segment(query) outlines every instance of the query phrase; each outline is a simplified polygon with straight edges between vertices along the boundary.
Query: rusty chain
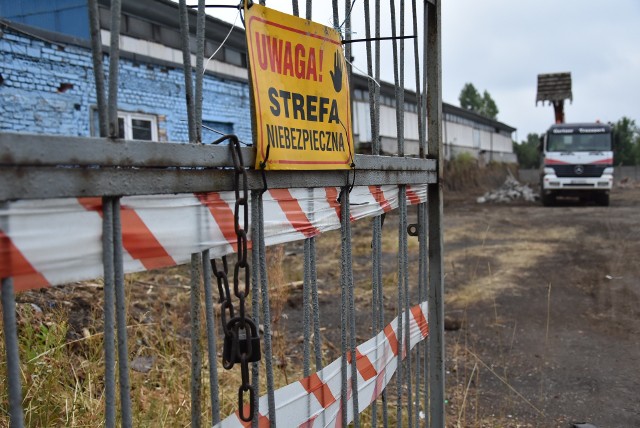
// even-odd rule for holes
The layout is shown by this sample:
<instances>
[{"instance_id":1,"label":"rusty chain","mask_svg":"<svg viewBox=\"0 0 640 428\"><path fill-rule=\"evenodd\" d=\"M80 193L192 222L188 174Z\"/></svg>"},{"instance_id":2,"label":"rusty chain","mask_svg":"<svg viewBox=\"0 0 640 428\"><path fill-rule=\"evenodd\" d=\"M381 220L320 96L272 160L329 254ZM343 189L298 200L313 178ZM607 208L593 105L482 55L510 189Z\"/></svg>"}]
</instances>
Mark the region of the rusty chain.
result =
<instances>
[{"instance_id":1,"label":"rusty chain","mask_svg":"<svg viewBox=\"0 0 640 428\"><path fill-rule=\"evenodd\" d=\"M259 361L261 357L259 336L257 327L255 323L246 312L246 299L250 292L250 267L247 260L248 244L247 231L249 227L249 206L247 169L243 166L243 160L238 138L234 135L225 135L213 144L219 143L225 140L229 140L234 167L234 187L235 195L234 218L234 229L237 237L236 246L237 256L233 274L233 292L239 303L237 317L233 305L228 276L228 265L226 257L222 257L222 270L218 270L215 260L211 261L214 274L218 280L219 300L221 307L221 318L224 334L224 342L222 360L224 369L231 369L236 363L240 363L241 367L242 382L238 390L238 400L239 416L242 421L248 422L252 420L255 407L255 391L251 383L249 372L249 363ZM248 391L249 407L245 409L245 395ZM240 276L244 276L244 286L241 287ZM248 410L248 415L244 412Z\"/></svg>"}]
</instances>

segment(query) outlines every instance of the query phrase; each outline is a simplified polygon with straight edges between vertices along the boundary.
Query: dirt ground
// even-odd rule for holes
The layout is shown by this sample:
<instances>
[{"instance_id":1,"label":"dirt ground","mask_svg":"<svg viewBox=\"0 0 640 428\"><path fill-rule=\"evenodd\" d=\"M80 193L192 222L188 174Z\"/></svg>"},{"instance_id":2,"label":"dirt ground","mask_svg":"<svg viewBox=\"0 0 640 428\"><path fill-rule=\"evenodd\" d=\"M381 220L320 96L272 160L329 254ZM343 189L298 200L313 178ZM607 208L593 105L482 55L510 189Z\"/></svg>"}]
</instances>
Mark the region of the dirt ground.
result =
<instances>
[{"instance_id":1,"label":"dirt ground","mask_svg":"<svg viewBox=\"0 0 640 428\"><path fill-rule=\"evenodd\" d=\"M600 428L640 427L640 262L640 186L633 185L613 191L609 208L566 201L559 207L546 208L537 203L478 204L474 201L483 191L445 193L445 242L447 427L572 427L573 423L588 422ZM189 348L189 275L187 267L131 275L128 279L129 323L158 327L158 336L175 336L186 353ZM276 283L272 297L277 367L285 373L277 378L278 387L299 377L302 354L302 292L299 286L302 275L302 242L288 244L268 262L272 281ZM35 304L46 312L48 308L61 307L69 308L69 341L101 332L101 282L97 281L19 294L19 309ZM317 241L321 324L325 364L339 356L340 291L339 232L324 233ZM353 225L353 269L356 281L356 303L359 344L371 336L370 221L364 220ZM397 215L389 214L384 225L383 247L386 323L396 314ZM130 352L132 356L147 355L160 348L130 340ZM411 282L414 287L418 245L415 238L410 238ZM149 376L162 371L163 358L157 358Z\"/></svg>"},{"instance_id":2,"label":"dirt ground","mask_svg":"<svg viewBox=\"0 0 640 428\"><path fill-rule=\"evenodd\" d=\"M568 200L558 207L546 208L537 204L477 205L472 199L459 196L450 198L445 208L446 314L462 323L462 329L446 332L447 350L447 391L449 402L449 425L470 426L513 426L564 427L579 422L588 422L598 427L640 427L640 291L640 187L615 188L611 195L611 207L604 208Z\"/></svg>"}]
</instances>

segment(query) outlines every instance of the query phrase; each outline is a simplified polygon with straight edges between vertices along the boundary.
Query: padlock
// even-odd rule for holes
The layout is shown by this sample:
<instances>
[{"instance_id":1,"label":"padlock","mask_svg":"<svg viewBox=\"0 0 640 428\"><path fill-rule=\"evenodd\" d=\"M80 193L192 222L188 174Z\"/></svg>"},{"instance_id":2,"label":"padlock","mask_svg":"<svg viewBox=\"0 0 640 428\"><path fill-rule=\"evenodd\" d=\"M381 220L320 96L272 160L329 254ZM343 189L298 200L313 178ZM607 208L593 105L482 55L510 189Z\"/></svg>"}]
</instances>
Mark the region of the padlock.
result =
<instances>
[{"instance_id":1,"label":"padlock","mask_svg":"<svg viewBox=\"0 0 640 428\"><path fill-rule=\"evenodd\" d=\"M249 318L244 318L245 326L244 330L241 327L241 317L233 317L227 324L227 329L228 334L224 336L223 351L223 362L226 362L225 368L230 368L236 363L241 363L241 354L247 354L247 362L256 362L261 359L260 338L255 323ZM248 332L251 334L248 338L246 334Z\"/></svg>"}]
</instances>

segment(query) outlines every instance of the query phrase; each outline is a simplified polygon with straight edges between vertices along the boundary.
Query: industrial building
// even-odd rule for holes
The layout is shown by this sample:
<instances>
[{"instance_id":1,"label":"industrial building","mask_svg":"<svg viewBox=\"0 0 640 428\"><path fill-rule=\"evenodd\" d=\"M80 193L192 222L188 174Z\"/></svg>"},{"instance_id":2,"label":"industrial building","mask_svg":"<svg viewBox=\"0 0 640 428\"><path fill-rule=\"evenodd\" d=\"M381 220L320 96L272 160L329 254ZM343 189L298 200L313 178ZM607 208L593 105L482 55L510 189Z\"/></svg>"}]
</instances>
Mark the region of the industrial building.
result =
<instances>
[{"instance_id":1,"label":"industrial building","mask_svg":"<svg viewBox=\"0 0 640 428\"><path fill-rule=\"evenodd\" d=\"M84 136L97 136L97 114L89 36L87 2L83 0L35 0L28 2L4 2L0 7L0 130L6 131ZM119 111L120 133L123 138L179 142L188 141L177 3L167 0L123 0L122 11ZM238 26L228 35L232 24L207 16L205 57L219 51L206 65L203 111L203 142L214 141L219 133L236 133L244 143L251 143L250 101L247 74L245 33ZM448 159L464 151L487 161L516 162L512 144L513 127L443 102L444 157ZM368 83L366 77L354 74L352 81L353 125L356 150L366 152L371 146L371 129L368 108ZM383 153L392 154L396 151L395 89L392 84L380 82L380 142ZM414 92L405 90L405 153L418 154L418 123ZM102 42L107 53L110 39L110 21L109 0L99 0ZM189 18L195 33L195 14ZM195 53L195 34L190 45ZM224 46L218 50L226 36Z\"/></svg>"}]
</instances>

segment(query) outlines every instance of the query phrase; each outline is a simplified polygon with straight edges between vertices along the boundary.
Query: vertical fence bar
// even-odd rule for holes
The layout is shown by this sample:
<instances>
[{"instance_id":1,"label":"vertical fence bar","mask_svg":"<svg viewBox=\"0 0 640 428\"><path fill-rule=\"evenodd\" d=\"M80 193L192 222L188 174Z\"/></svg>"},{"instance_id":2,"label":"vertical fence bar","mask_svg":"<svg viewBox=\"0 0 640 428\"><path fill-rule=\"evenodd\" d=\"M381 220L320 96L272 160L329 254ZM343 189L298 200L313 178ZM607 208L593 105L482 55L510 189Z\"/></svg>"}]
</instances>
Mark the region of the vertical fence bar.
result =
<instances>
[{"instance_id":1,"label":"vertical fence bar","mask_svg":"<svg viewBox=\"0 0 640 428\"><path fill-rule=\"evenodd\" d=\"M201 392L202 360L200 340L200 279L201 253L193 253L191 257L191 290L190 303L191 325L191 426L197 428L201 426ZM181 41L183 64L189 143L197 145L199 132L197 128L197 104L194 98L191 60L189 16L185 0L179 0L179 10ZM201 93L196 89L197 94Z\"/></svg>"},{"instance_id":2,"label":"vertical fence bar","mask_svg":"<svg viewBox=\"0 0 640 428\"><path fill-rule=\"evenodd\" d=\"M419 33L417 11L417 0L412 0L412 23L413 33L415 36L413 45L414 51L414 68L416 91L416 104L417 108L418 130L419 152L419 157L424 158L426 154L426 144L423 121L424 123L424 114L425 110L423 109L420 73L419 39L418 35Z\"/></svg>"},{"instance_id":3,"label":"vertical fence bar","mask_svg":"<svg viewBox=\"0 0 640 428\"><path fill-rule=\"evenodd\" d=\"M442 193L442 183L443 171L441 145L442 141L442 121L441 52L441 0L431 0L425 2L427 17L425 21L427 54L426 59L428 131L428 154L437 160L438 183L428 184L429 264L429 311L430 333L428 341L429 351L429 369L430 428L440 428L445 426L444 413L444 302L442 219L443 214Z\"/></svg>"},{"instance_id":4,"label":"vertical fence bar","mask_svg":"<svg viewBox=\"0 0 640 428\"><path fill-rule=\"evenodd\" d=\"M188 12L185 0L180 0L179 5L181 44L183 60L183 67L185 83L185 94L189 142L193 144L197 141L197 133L195 125L195 109L193 91L193 82L191 62L190 43L190 35L188 17Z\"/></svg>"},{"instance_id":5,"label":"vertical fence bar","mask_svg":"<svg viewBox=\"0 0 640 428\"><path fill-rule=\"evenodd\" d=\"M127 335L126 314L126 305L123 260L122 231L120 213L120 199L115 197L112 201L113 211L113 242L114 274L116 319L117 331L119 379L121 415L121 426L126 427L132 427L132 422L130 384L128 365L129 358L128 353Z\"/></svg>"},{"instance_id":6,"label":"vertical fence bar","mask_svg":"<svg viewBox=\"0 0 640 428\"><path fill-rule=\"evenodd\" d=\"M212 269L209 250L202 251L202 267L204 283L205 299L205 313L207 328L208 361L209 369L210 400L212 415L212 425L217 424L220 420L218 377L217 364L216 360L217 354L217 348L216 329L214 313L214 305L212 287Z\"/></svg>"},{"instance_id":7,"label":"vertical fence bar","mask_svg":"<svg viewBox=\"0 0 640 428\"><path fill-rule=\"evenodd\" d=\"M320 328L320 323L318 289L316 266L316 253L315 238L310 239L311 282L312 296L312 302L314 333L315 368L316 372L320 371L323 367L322 356L322 346Z\"/></svg>"},{"instance_id":8,"label":"vertical fence bar","mask_svg":"<svg viewBox=\"0 0 640 428\"><path fill-rule=\"evenodd\" d=\"M349 193L346 187L343 195L345 199L345 208L346 210L344 227L346 234L342 239L346 239L346 271L345 278L347 282L348 315L349 333L349 351L351 358L351 386L352 390L353 424L354 428L360 428L359 396L358 389L358 377L356 351L356 331L354 290L352 254L351 229L349 199ZM351 14L353 1L345 0L344 5L344 28L343 39L348 40L352 39ZM345 51L345 56L347 60L346 69L349 85L349 91L353 94L353 89L351 85L352 79L352 48L350 42L344 45Z\"/></svg>"},{"instance_id":9,"label":"vertical fence bar","mask_svg":"<svg viewBox=\"0 0 640 428\"><path fill-rule=\"evenodd\" d=\"M121 0L112 0L111 5L110 47L109 58L108 102L107 109L108 107L109 138L118 138L119 134L118 121L118 87L119 65L119 48L121 16Z\"/></svg>"},{"instance_id":10,"label":"vertical fence bar","mask_svg":"<svg viewBox=\"0 0 640 428\"><path fill-rule=\"evenodd\" d=\"M104 286L104 341L105 363L105 426L109 428L115 427L116 421L116 395L115 366L116 362L115 351L115 287L113 227L113 198L107 197L102 198L103 224L103 234L102 238L103 252Z\"/></svg>"},{"instance_id":11,"label":"vertical fence bar","mask_svg":"<svg viewBox=\"0 0 640 428\"><path fill-rule=\"evenodd\" d=\"M351 378L353 411L354 417L353 424L354 428L359 428L360 424L358 384L357 358L356 353L356 331L354 286L352 264L353 266L352 255L351 228L348 192L345 192L347 212L345 215L347 220L345 226L347 243L346 266L347 270L346 275L348 296L349 322L350 331L349 335L350 339L349 346L349 350L351 358Z\"/></svg>"},{"instance_id":12,"label":"vertical fence bar","mask_svg":"<svg viewBox=\"0 0 640 428\"><path fill-rule=\"evenodd\" d=\"M260 326L260 269L258 268L260 264L260 257L265 256L260 253L260 247L258 243L259 237L259 213L258 202L261 194L261 190L253 190L251 193L251 239L252 263L251 278L252 318L257 326ZM260 362L254 362L252 365L252 383L256 396L260 397L259 372ZM258 427L258 410L259 406L254 406L254 411L252 421L252 427Z\"/></svg>"},{"instance_id":13,"label":"vertical fence bar","mask_svg":"<svg viewBox=\"0 0 640 428\"><path fill-rule=\"evenodd\" d=\"M202 114L203 92L204 64L205 29L205 0L199 0L198 3L197 15L196 44L196 71L194 116L196 136L196 142L201 145L202 141Z\"/></svg>"},{"instance_id":14,"label":"vertical fence bar","mask_svg":"<svg viewBox=\"0 0 640 428\"><path fill-rule=\"evenodd\" d=\"M5 346L7 367L10 427L21 428L24 426L24 418L22 406L22 393L20 375L20 361L17 329L15 295L13 282L13 278L2 278L1 292ZM6 254L10 254L7 250Z\"/></svg>"},{"instance_id":15,"label":"vertical fence bar","mask_svg":"<svg viewBox=\"0 0 640 428\"><path fill-rule=\"evenodd\" d=\"M307 378L310 374L310 336L311 324L310 303L311 281L310 239L308 238L304 240L303 281L303 360L303 377Z\"/></svg>"},{"instance_id":16,"label":"vertical fence bar","mask_svg":"<svg viewBox=\"0 0 640 428\"><path fill-rule=\"evenodd\" d=\"M427 263L428 259L427 210L427 204L423 203L418 206L419 256L419 277L418 281L420 302L427 298L428 268ZM427 390L428 390L427 355L426 343L423 340L418 348L419 353L416 368L419 372L421 366L424 372L422 379L417 375L418 382L416 385L416 394L415 398L416 404L416 408L420 409L420 402L422 398L425 418L428 413ZM419 394L422 387L422 396L421 398ZM416 412L419 419L419 409Z\"/></svg>"},{"instance_id":17,"label":"vertical fence bar","mask_svg":"<svg viewBox=\"0 0 640 428\"><path fill-rule=\"evenodd\" d=\"M419 157L423 159L426 155L426 144L424 123L425 119L424 115L425 111L423 107L423 94L421 90L418 17L417 4L417 0L412 0L412 23L413 33L415 36L413 46L414 52L414 68L416 91L416 100L418 127ZM418 283L418 300L421 304L426 298L427 251L426 204L420 203L417 208L417 215L419 250ZM415 422L414 426L420 426L421 416L421 390L424 391L425 402L424 407L425 419L427 414L426 401L426 383L427 375L426 370L422 370L423 366L423 360L426 365L426 345L424 341L418 344L416 353L415 376L416 381L415 386L415 395L413 399L415 404Z\"/></svg>"},{"instance_id":18,"label":"vertical fence bar","mask_svg":"<svg viewBox=\"0 0 640 428\"><path fill-rule=\"evenodd\" d=\"M341 333L341 412L342 426L347 426L348 415L347 374L347 329L348 325L347 302L346 256L347 248L345 224L349 222L349 217L345 217L348 205L348 188L342 188L340 197L341 201L341 277L340 281L341 287L341 314L340 319Z\"/></svg>"},{"instance_id":19,"label":"vertical fence bar","mask_svg":"<svg viewBox=\"0 0 640 428\"><path fill-rule=\"evenodd\" d=\"M99 135L105 138L108 134L107 101L105 95L105 85L103 63L103 56L99 17L99 12L97 0L88 0L88 6L90 33L92 52L92 57L94 76L96 91L96 98L99 121Z\"/></svg>"},{"instance_id":20,"label":"vertical fence bar","mask_svg":"<svg viewBox=\"0 0 640 428\"><path fill-rule=\"evenodd\" d=\"M24 425L24 416L22 406L22 395L20 373L20 359L17 327L15 293L13 281L12 277L2 278L0 289L3 317L3 328L5 344L8 383L7 388L9 403L9 407L8 411L10 419L10 427L22 428ZM0 239L0 253L4 254L4 260L0 260L7 267L6 271L9 271L12 265L12 259L11 252L9 248L9 222L8 215L0 228L8 235ZM9 202L0 202L0 208L5 209L9 207Z\"/></svg>"},{"instance_id":21,"label":"vertical fence bar","mask_svg":"<svg viewBox=\"0 0 640 428\"><path fill-rule=\"evenodd\" d=\"M266 260L265 253L266 255L264 235L264 211L262 193L258 200L258 224L259 228L258 239L258 247L261 255L259 264L262 305L262 314L264 329L264 350L267 386L267 397L269 412L269 421L273 426L277 426L275 405L273 365L272 364L273 360L271 320Z\"/></svg>"},{"instance_id":22,"label":"vertical fence bar","mask_svg":"<svg viewBox=\"0 0 640 428\"><path fill-rule=\"evenodd\" d=\"M201 427L201 415L202 411L201 404L202 387L201 383L202 379L202 355L200 339L201 328L200 321L200 290L201 274L200 269L202 262L200 253L192 253L191 258L190 277L191 281L190 288L190 307L191 329L191 427Z\"/></svg>"}]
</instances>

